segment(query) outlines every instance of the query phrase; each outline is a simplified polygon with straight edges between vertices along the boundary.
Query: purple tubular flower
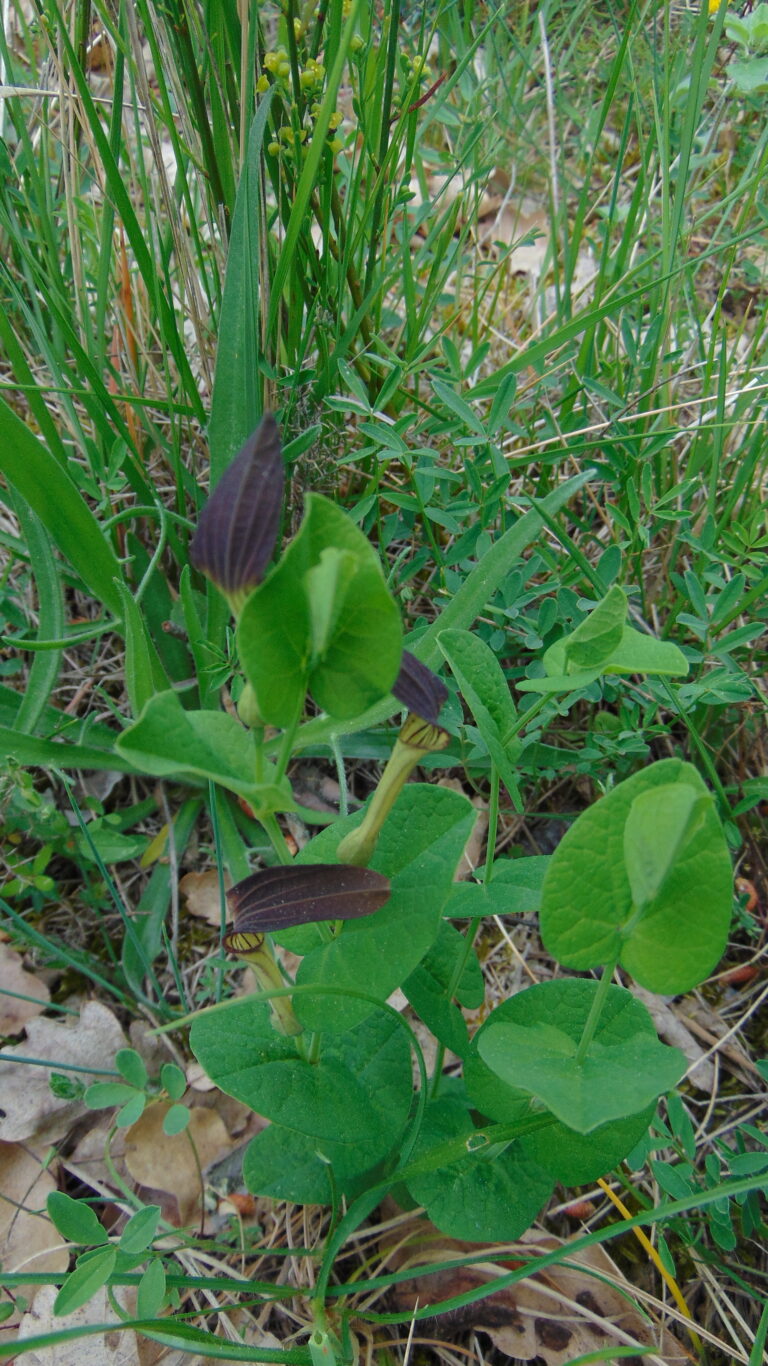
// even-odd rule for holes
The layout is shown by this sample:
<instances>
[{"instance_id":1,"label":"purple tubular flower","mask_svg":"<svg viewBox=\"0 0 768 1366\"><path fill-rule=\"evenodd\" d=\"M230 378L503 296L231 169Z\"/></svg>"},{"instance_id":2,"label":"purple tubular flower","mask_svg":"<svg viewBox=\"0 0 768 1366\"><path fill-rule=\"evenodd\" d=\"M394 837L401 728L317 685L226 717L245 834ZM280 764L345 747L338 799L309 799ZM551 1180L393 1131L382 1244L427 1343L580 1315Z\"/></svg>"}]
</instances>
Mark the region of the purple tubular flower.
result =
<instances>
[{"instance_id":1,"label":"purple tubular flower","mask_svg":"<svg viewBox=\"0 0 768 1366\"><path fill-rule=\"evenodd\" d=\"M433 724L437 723L439 712L448 695L448 689L437 675L408 651L404 650L402 655L400 671L391 690L396 699L410 712Z\"/></svg>"},{"instance_id":2,"label":"purple tubular flower","mask_svg":"<svg viewBox=\"0 0 768 1366\"><path fill-rule=\"evenodd\" d=\"M268 413L221 477L202 512L189 551L191 563L213 581L222 593L241 602L261 580L272 555L279 530L284 486L284 470L278 426L273 415Z\"/></svg>"},{"instance_id":3,"label":"purple tubular flower","mask_svg":"<svg viewBox=\"0 0 768 1366\"><path fill-rule=\"evenodd\" d=\"M389 899L391 885L386 877L367 868L325 864L292 864L258 871L233 886L226 894L234 919L233 927L224 937L225 947L240 953L253 937L299 925L330 920L358 918L372 914Z\"/></svg>"}]
</instances>

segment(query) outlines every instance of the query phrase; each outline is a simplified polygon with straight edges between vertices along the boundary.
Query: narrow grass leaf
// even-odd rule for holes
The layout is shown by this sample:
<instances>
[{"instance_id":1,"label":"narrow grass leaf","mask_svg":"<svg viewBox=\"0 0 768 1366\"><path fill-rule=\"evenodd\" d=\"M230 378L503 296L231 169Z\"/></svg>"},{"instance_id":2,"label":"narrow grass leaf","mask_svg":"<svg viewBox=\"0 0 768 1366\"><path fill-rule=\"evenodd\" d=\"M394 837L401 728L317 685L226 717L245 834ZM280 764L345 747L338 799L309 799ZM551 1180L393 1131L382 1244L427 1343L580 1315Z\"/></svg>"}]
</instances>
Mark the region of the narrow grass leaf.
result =
<instances>
[{"instance_id":1,"label":"narrow grass leaf","mask_svg":"<svg viewBox=\"0 0 768 1366\"><path fill-rule=\"evenodd\" d=\"M121 568L97 521L65 470L0 396L0 470L38 516L53 540L73 566L95 598L102 603L119 619L122 611L121 597L113 580L122 578Z\"/></svg>"},{"instance_id":2,"label":"narrow grass leaf","mask_svg":"<svg viewBox=\"0 0 768 1366\"><path fill-rule=\"evenodd\" d=\"M262 413L259 360L261 354L260 325L262 302L260 283L260 225L262 218L260 179L262 145L273 95L271 89L260 101L250 129L247 154L240 177L230 238L219 324L219 334L208 437L211 455L211 486L214 487L236 453L256 426Z\"/></svg>"},{"instance_id":3,"label":"narrow grass leaf","mask_svg":"<svg viewBox=\"0 0 768 1366\"><path fill-rule=\"evenodd\" d=\"M64 635L66 625L61 580L48 533L37 516L22 497L14 497L14 507L27 548L37 591L38 615L38 640L55 639ZM63 652L59 649L34 653L15 723L19 730L29 733L34 731L55 685Z\"/></svg>"}]
</instances>

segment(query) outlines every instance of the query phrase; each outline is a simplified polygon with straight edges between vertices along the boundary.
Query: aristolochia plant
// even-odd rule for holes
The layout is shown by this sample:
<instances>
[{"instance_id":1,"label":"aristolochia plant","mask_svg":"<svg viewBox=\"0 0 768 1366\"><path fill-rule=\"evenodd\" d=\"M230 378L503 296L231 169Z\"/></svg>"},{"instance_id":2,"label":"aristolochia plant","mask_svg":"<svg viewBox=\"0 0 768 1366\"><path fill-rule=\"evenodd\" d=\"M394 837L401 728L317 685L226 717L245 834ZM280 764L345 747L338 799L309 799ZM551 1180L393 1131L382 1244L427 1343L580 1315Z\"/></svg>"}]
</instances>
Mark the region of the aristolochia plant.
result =
<instances>
[{"instance_id":1,"label":"aristolochia plant","mask_svg":"<svg viewBox=\"0 0 768 1366\"><path fill-rule=\"evenodd\" d=\"M493 859L500 781L519 803L515 764L526 728L544 699L519 716L496 656L448 612L431 634L457 682L491 762L492 817L485 877L474 884L453 880L476 815L471 803L453 790L405 781L419 762L450 739L438 721L448 690L433 672L403 648L399 614L372 546L347 516L324 497L308 494L301 528L270 569L280 524L283 474L276 423L268 416L227 471L206 506L191 548L192 563L217 583L233 610L242 680L237 719L224 711L186 710L176 692L151 690L146 652L134 695L146 694L139 716L117 742L122 757L147 772L210 779L247 802L273 841L277 864L250 873L227 893L234 919L224 943L254 967L261 991L199 1012L191 1024L191 1048L215 1084L270 1120L244 1154L244 1179L252 1192L302 1203L348 1204L348 1213L330 1239L318 1289L319 1341L323 1336L322 1294L340 1240L391 1188L420 1205L440 1228L462 1240L511 1240L529 1225L557 1183L588 1183L614 1167L644 1136L658 1099L686 1070L683 1053L660 1042L646 1007L614 979L619 968L649 990L673 994L693 988L716 964L725 944L731 908L731 862L712 798L694 767L673 757L651 765L611 790L575 821L551 858ZM301 727L309 696L327 719L326 740L392 713L391 693L409 712L368 807L334 821L292 860L274 815L294 807L287 765L317 722ZM627 596L615 586L574 632L544 654L544 674L520 689L567 695L608 673L685 673L686 663L676 647L626 626ZM461 1008L481 1006L485 989L472 938L483 915L538 910L546 950L565 968L599 977L565 977L528 988L496 1007L471 1038ZM440 1046L431 1079L410 1025L386 1000L399 987ZM293 981L275 960L275 942L301 959ZM445 1049L460 1060L447 1077L441 1072ZM422 1081L414 1097L411 1057L415 1050Z\"/></svg>"}]
</instances>

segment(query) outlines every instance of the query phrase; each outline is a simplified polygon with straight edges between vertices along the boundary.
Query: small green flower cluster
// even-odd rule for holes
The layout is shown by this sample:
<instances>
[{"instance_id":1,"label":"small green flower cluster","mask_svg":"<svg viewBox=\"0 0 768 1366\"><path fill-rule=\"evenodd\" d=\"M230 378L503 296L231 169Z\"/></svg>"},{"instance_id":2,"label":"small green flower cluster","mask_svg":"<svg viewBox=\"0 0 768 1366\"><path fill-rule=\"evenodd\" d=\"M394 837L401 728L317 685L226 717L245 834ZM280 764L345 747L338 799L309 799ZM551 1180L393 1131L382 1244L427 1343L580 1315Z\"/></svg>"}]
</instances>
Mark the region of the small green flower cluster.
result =
<instances>
[{"instance_id":1,"label":"small green flower cluster","mask_svg":"<svg viewBox=\"0 0 768 1366\"><path fill-rule=\"evenodd\" d=\"M258 93L265 93L274 82L282 87L290 107L301 116L296 107L291 79L291 64L288 52L282 46L265 53L263 61L264 71L258 81L256 87ZM321 100L327 70L321 61L310 55L299 69L299 85L304 96L315 98L306 111L313 122L319 115L322 107ZM266 147L272 156L293 156L306 143L310 129L304 126L298 128L285 123ZM337 110L330 117L328 146L334 155L341 151L343 144L339 136L332 136L342 123L342 114ZM303 37L306 30L303 21L294 19L294 31L298 42Z\"/></svg>"}]
</instances>

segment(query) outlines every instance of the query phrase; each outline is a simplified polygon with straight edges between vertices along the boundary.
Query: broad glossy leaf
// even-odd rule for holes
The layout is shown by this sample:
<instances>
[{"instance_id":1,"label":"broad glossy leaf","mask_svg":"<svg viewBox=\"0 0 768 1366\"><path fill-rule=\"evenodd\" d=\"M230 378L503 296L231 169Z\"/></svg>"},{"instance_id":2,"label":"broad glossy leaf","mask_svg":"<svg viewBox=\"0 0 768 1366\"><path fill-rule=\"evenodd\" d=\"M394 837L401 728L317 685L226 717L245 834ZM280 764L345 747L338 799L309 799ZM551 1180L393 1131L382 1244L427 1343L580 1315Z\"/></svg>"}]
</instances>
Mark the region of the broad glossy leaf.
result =
<instances>
[{"instance_id":1,"label":"broad glossy leaf","mask_svg":"<svg viewBox=\"0 0 768 1366\"><path fill-rule=\"evenodd\" d=\"M695 767L671 758L652 765L624 781L577 818L554 853L545 878L540 916L542 937L548 951L565 966L583 971L617 959L648 990L675 995L697 985L716 965L726 945L732 902L732 868L726 843L712 800ZM624 857L624 829L636 797L678 782L691 787L709 802L702 806L701 820L665 877L657 895L640 909L635 906Z\"/></svg>"},{"instance_id":2,"label":"broad glossy leaf","mask_svg":"<svg viewBox=\"0 0 768 1366\"><path fill-rule=\"evenodd\" d=\"M600 1126L647 1109L658 1096L676 1084L685 1069L685 1055L660 1043L647 1011L624 988L609 987L598 1026L582 1061L577 1063L577 1051L598 987L596 981L562 980L532 987L510 999L504 1020L489 1021L477 1043L480 1057L503 1081L536 1097L564 1124L585 1135Z\"/></svg>"},{"instance_id":3,"label":"broad glossy leaf","mask_svg":"<svg viewBox=\"0 0 768 1366\"><path fill-rule=\"evenodd\" d=\"M518 1139L498 1154L468 1153L465 1157L407 1181L408 1190L415 1201L426 1206L428 1216L437 1227L450 1236L476 1242L513 1240L527 1229L552 1192L554 1181L521 1147ZM464 1136L469 1137L476 1129L467 1110L457 1098L448 1097L429 1104L410 1162L424 1160L433 1149L438 1159L440 1146L448 1140Z\"/></svg>"},{"instance_id":4,"label":"broad glossy leaf","mask_svg":"<svg viewBox=\"0 0 768 1366\"><path fill-rule=\"evenodd\" d=\"M662 676L685 676L689 670L688 662L680 649L674 642L658 640L655 636L640 632L629 626L625 626L619 644L603 668L603 672L611 674L626 674L643 673Z\"/></svg>"},{"instance_id":5,"label":"broad glossy leaf","mask_svg":"<svg viewBox=\"0 0 768 1366\"><path fill-rule=\"evenodd\" d=\"M643 907L657 897L667 876L681 857L686 845L703 819L712 799L698 788L684 783L673 783L638 794L632 803L624 827L624 860L635 907Z\"/></svg>"},{"instance_id":6,"label":"broad glossy leaf","mask_svg":"<svg viewBox=\"0 0 768 1366\"><path fill-rule=\"evenodd\" d=\"M302 526L275 569L247 600L238 626L238 648L245 672L254 689L263 718L274 725L287 726L295 720L307 686L320 707L333 717L346 718L359 714L387 694L396 678L402 651L402 636L398 608L386 587L378 558L366 538L344 513L320 495L309 494ZM323 596L331 588L336 596L331 602Z\"/></svg>"},{"instance_id":7,"label":"broad glossy leaf","mask_svg":"<svg viewBox=\"0 0 768 1366\"><path fill-rule=\"evenodd\" d=\"M510 570L522 557L526 548L537 536L543 525L542 515L532 509L526 513L498 539L466 577L435 620L411 646L419 659L431 668L440 667L440 652L435 639L441 630L451 628L469 628ZM326 717L316 718L304 724L300 732L302 747L328 743L329 738L380 723L392 715L396 709L391 700L385 698L361 718L351 718L345 723ZM554 516L565 506L571 497L593 477L593 470L586 470L561 485L540 502L542 509Z\"/></svg>"},{"instance_id":8,"label":"broad glossy leaf","mask_svg":"<svg viewBox=\"0 0 768 1366\"><path fill-rule=\"evenodd\" d=\"M578 627L563 640L569 671L583 668L602 667L620 643L628 606L625 592L615 584Z\"/></svg>"},{"instance_id":9,"label":"broad glossy leaf","mask_svg":"<svg viewBox=\"0 0 768 1366\"><path fill-rule=\"evenodd\" d=\"M269 783L258 785L254 782L255 753L253 736L228 714L214 711L185 711L175 692L168 691L152 697L137 721L120 736L116 747L136 768L160 776L189 774L214 781L231 791L247 797L253 806L272 811L293 809L293 802L287 783L280 787Z\"/></svg>"},{"instance_id":10,"label":"broad glossy leaf","mask_svg":"<svg viewBox=\"0 0 768 1366\"><path fill-rule=\"evenodd\" d=\"M372 918L348 922L338 937L311 950L300 966L296 980L302 984L317 983L372 992L383 1000L410 975L427 952L439 932L443 907L451 888L454 872L474 821L474 811L467 799L456 793L429 785L410 784L402 791L382 830L373 861L376 869L391 880L390 901ZM350 999L306 996L296 998L295 1009L306 1028L340 1030L369 1014L371 1005ZM303 851L302 858L312 858L316 844L326 857L354 822L339 823L332 832L324 832Z\"/></svg>"},{"instance_id":11,"label":"broad glossy leaf","mask_svg":"<svg viewBox=\"0 0 768 1366\"><path fill-rule=\"evenodd\" d=\"M274 1120L279 1134L255 1141L264 1155L263 1173L270 1168L266 1154L273 1153L282 1133L288 1133L297 1167L296 1179L283 1186L287 1198L301 1200L327 1199L329 1190L323 1159L327 1159L342 1184L353 1175L373 1167L393 1146L406 1124L412 1093L410 1054L406 1032L393 1017L379 1011L343 1035L324 1039L318 1061L311 1063L297 1056L296 1043L272 1030L268 1008L261 1002L246 1000L223 1011L199 1015L193 1022L190 1041L196 1057L220 1088ZM274 1173L253 1188L264 1194L272 1194ZM245 1169L253 1173L258 1165L255 1157ZM291 1173L290 1151L283 1171Z\"/></svg>"},{"instance_id":12,"label":"broad glossy leaf","mask_svg":"<svg viewBox=\"0 0 768 1366\"><path fill-rule=\"evenodd\" d=\"M541 891L549 860L549 856L532 856L519 859L497 859L493 865L489 883L458 882L452 889L443 914L451 919L478 918L493 915L520 914L532 914L538 911L541 900Z\"/></svg>"},{"instance_id":13,"label":"broad glossy leaf","mask_svg":"<svg viewBox=\"0 0 768 1366\"><path fill-rule=\"evenodd\" d=\"M342 1194L348 1201L359 1195L376 1176L376 1169L361 1164L358 1151L347 1146L324 1144L323 1157L319 1156L317 1139L280 1124L272 1123L260 1132L247 1147L243 1159L243 1178L248 1189L262 1196L294 1203L319 1205L330 1204Z\"/></svg>"},{"instance_id":14,"label":"broad glossy leaf","mask_svg":"<svg viewBox=\"0 0 768 1366\"><path fill-rule=\"evenodd\" d=\"M571 691L587 686L604 674L626 675L640 673L663 676L682 676L688 673L688 663L681 650L672 642L659 640L625 625L618 646L600 666L586 669L582 667L567 673L566 638L557 642L546 651L543 660L547 676L543 678L527 679L517 684L518 690L525 692L554 693Z\"/></svg>"},{"instance_id":15,"label":"broad glossy leaf","mask_svg":"<svg viewBox=\"0 0 768 1366\"><path fill-rule=\"evenodd\" d=\"M323 659L336 632L349 588L358 568L358 559L351 551L329 546L322 550L319 561L306 571L304 581L309 607L312 655L312 661Z\"/></svg>"},{"instance_id":16,"label":"broad glossy leaf","mask_svg":"<svg viewBox=\"0 0 768 1366\"><path fill-rule=\"evenodd\" d=\"M612 1170L632 1149L642 1137L653 1117L655 1105L652 1101L644 1111L598 1126L586 1136L558 1121L519 1140L521 1150L532 1158L555 1179L566 1185L577 1185L593 1181ZM473 1108L495 1122L508 1123L519 1121L529 1113L531 1094L505 1082L486 1065L478 1050L478 1044L489 1026L516 1017L515 997L504 1002L494 1010L474 1037L469 1055L464 1062L463 1074L469 1100ZM651 1023L646 1013L645 1021Z\"/></svg>"}]
</instances>

